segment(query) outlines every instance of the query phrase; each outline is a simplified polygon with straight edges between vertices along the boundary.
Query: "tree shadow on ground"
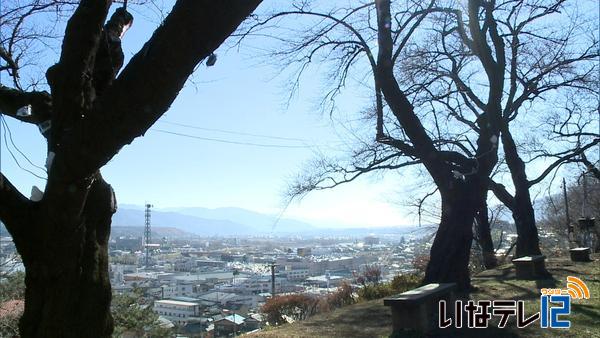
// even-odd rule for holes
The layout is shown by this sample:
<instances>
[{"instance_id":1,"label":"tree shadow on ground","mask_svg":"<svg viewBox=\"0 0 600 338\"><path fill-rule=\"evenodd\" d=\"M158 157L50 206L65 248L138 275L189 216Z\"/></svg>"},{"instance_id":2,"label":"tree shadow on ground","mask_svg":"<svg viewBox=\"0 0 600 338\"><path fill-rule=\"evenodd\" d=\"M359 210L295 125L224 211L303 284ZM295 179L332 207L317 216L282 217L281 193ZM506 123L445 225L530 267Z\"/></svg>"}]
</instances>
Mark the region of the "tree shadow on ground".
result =
<instances>
[{"instance_id":1,"label":"tree shadow on ground","mask_svg":"<svg viewBox=\"0 0 600 338\"><path fill-rule=\"evenodd\" d=\"M459 329L455 328L449 329L439 329L427 334L424 334L409 330L405 330L401 332L390 335L389 338L478 338L482 337L499 338L513 338L520 337L520 334L495 327L489 327L481 330L464 328Z\"/></svg>"}]
</instances>

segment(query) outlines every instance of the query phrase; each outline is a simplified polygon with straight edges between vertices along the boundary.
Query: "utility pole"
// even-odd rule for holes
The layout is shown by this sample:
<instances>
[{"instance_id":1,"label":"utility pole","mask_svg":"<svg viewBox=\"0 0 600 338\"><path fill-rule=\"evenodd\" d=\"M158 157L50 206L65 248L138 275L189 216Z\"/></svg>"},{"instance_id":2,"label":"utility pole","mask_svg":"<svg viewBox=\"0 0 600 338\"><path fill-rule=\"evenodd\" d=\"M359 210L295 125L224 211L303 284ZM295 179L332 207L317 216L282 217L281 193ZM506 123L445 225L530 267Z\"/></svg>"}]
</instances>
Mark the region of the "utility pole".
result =
<instances>
[{"instance_id":1,"label":"utility pole","mask_svg":"<svg viewBox=\"0 0 600 338\"><path fill-rule=\"evenodd\" d=\"M570 221L569 208L567 190L566 181L564 177L563 179L563 191L565 207L566 221L567 231L568 233L569 247L571 247L573 239L573 228L571 225Z\"/></svg>"},{"instance_id":2,"label":"utility pole","mask_svg":"<svg viewBox=\"0 0 600 338\"><path fill-rule=\"evenodd\" d=\"M587 219L589 217L587 205L588 194L587 177L587 172L582 173L583 185L583 194L582 213L582 217Z\"/></svg>"},{"instance_id":3,"label":"utility pole","mask_svg":"<svg viewBox=\"0 0 600 338\"><path fill-rule=\"evenodd\" d=\"M151 240L151 208L154 206L146 202L145 209L145 228L144 232L145 252L145 266L147 270L149 267L149 263L150 247L149 247Z\"/></svg>"},{"instance_id":4,"label":"utility pole","mask_svg":"<svg viewBox=\"0 0 600 338\"><path fill-rule=\"evenodd\" d=\"M275 297L275 267L276 265L274 261L270 266L271 270L271 296L272 298Z\"/></svg>"},{"instance_id":5,"label":"utility pole","mask_svg":"<svg viewBox=\"0 0 600 338\"><path fill-rule=\"evenodd\" d=\"M563 179L563 191L565 207L566 219L567 226L570 230L570 219L569 210L568 199L566 182L564 178Z\"/></svg>"}]
</instances>

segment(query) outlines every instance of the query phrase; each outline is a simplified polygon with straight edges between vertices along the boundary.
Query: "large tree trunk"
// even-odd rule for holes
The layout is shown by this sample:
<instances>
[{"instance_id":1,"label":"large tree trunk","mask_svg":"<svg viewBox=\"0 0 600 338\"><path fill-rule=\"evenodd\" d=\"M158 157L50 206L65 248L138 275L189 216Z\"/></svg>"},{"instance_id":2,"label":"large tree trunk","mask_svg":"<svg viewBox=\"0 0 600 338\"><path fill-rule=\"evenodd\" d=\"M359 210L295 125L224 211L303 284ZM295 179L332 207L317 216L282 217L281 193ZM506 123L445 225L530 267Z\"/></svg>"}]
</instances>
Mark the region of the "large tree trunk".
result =
<instances>
[{"instance_id":1,"label":"large tree trunk","mask_svg":"<svg viewBox=\"0 0 600 338\"><path fill-rule=\"evenodd\" d=\"M525 164L519 155L513 138L506 124L502 131L501 137L504 149L506 162L510 171L515 190L514 201L512 209L511 209L517 232L516 257L532 255L540 255L539 241L535 219L535 215L529 191L530 186L526 175Z\"/></svg>"},{"instance_id":2,"label":"large tree trunk","mask_svg":"<svg viewBox=\"0 0 600 338\"><path fill-rule=\"evenodd\" d=\"M473 239L472 225L482 193L477 184L471 181L462 182L457 180L450 183L448 187L440 190L442 202L442 216L430 253L430 260L425 274L424 283L439 283L450 282L457 283L459 289L466 290L470 288L469 263L471 247Z\"/></svg>"},{"instance_id":3,"label":"large tree trunk","mask_svg":"<svg viewBox=\"0 0 600 338\"><path fill-rule=\"evenodd\" d=\"M494 268L498 265L495 253L493 242L491 235L487 202L485 202L478 210L475 218L477 237L478 244L482 251L483 261L484 265L486 269L490 269Z\"/></svg>"},{"instance_id":4,"label":"large tree trunk","mask_svg":"<svg viewBox=\"0 0 600 338\"><path fill-rule=\"evenodd\" d=\"M67 23L58 63L48 69L46 76L52 94L37 92L29 94L0 87L0 107L3 113L28 123L46 123L51 128L42 132L48 143L48 180L42 201L33 202L24 196L0 173L0 217L11 234L26 269L26 290L25 309L20 324L21 336L26 337L109 337L114 329L110 311L111 290L108 275L108 257L107 248L112 214L115 210L114 193L98 172L121 148L146 132L168 109L197 65L217 48L259 4L261 0L244 0L214 1L206 0L176 1L171 11L149 40L119 74L123 59L120 38L133 18L124 8L115 11L108 23L104 25L112 0L81 0ZM18 109L28 104L33 108L32 117L19 117Z\"/></svg>"},{"instance_id":5,"label":"large tree trunk","mask_svg":"<svg viewBox=\"0 0 600 338\"><path fill-rule=\"evenodd\" d=\"M513 217L516 229L517 230L516 257L520 257L532 255L540 255L541 251L539 245L539 239L535 219L534 209L532 205L528 187L524 187L520 185L515 184L515 207L513 213Z\"/></svg>"},{"instance_id":6,"label":"large tree trunk","mask_svg":"<svg viewBox=\"0 0 600 338\"><path fill-rule=\"evenodd\" d=\"M111 289L108 274L108 242L110 230L111 217L115 210L115 201L112 187L99 177L92 183L83 205L83 210L77 215L61 207L62 202L50 199L38 209L35 224L39 235L20 249L26 270L26 280L25 309L19 325L21 337L110 337L113 330L113 321L110 312ZM66 197L67 203L72 202Z\"/></svg>"}]
</instances>

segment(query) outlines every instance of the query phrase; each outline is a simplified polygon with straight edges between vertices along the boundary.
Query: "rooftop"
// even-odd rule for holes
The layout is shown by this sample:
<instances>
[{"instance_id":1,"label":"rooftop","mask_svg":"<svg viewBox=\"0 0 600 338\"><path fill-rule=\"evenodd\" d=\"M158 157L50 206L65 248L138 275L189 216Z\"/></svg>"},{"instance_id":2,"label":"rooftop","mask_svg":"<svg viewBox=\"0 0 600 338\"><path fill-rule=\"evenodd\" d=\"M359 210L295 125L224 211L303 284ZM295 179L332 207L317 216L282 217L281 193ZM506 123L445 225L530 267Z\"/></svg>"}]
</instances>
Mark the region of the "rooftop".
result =
<instances>
[{"instance_id":1,"label":"rooftop","mask_svg":"<svg viewBox=\"0 0 600 338\"><path fill-rule=\"evenodd\" d=\"M155 300L155 305L158 304L170 305L189 306L196 306L199 304L195 302L191 302L172 300L157 300L156 302Z\"/></svg>"}]
</instances>

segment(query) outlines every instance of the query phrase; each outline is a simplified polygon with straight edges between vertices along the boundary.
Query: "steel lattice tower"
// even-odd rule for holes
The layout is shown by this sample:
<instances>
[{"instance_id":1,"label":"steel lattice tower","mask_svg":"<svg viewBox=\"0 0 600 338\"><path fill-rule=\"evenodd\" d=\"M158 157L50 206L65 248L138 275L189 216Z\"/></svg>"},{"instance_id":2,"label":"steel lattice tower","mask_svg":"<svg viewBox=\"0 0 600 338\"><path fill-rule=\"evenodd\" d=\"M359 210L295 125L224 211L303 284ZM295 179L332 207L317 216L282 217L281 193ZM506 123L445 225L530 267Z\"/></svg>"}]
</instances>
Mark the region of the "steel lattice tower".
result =
<instances>
[{"instance_id":1,"label":"steel lattice tower","mask_svg":"<svg viewBox=\"0 0 600 338\"><path fill-rule=\"evenodd\" d=\"M147 203L145 206L145 226L144 235L145 257L145 267L147 268L149 267L150 249L149 245L151 242L151 209L152 205Z\"/></svg>"}]
</instances>

